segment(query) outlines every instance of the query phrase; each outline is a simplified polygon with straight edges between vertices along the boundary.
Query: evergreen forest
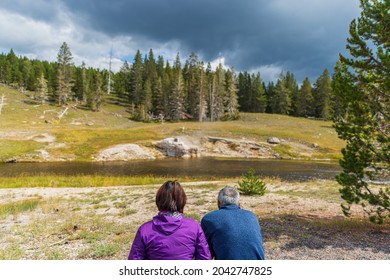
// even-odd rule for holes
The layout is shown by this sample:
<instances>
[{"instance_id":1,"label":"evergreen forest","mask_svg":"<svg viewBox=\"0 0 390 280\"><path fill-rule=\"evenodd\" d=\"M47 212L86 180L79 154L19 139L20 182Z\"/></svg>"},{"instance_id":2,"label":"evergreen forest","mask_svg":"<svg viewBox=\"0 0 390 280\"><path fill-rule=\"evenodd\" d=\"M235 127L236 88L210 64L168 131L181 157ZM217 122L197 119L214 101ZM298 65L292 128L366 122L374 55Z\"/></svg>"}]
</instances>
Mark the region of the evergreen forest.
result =
<instances>
[{"instance_id":1,"label":"evergreen forest","mask_svg":"<svg viewBox=\"0 0 390 280\"><path fill-rule=\"evenodd\" d=\"M102 70L88 67L83 63L79 66L74 65L71 50L65 41L60 48L55 62L42 61L16 55L11 48L8 54L0 53L0 83L8 85L28 94L35 104L50 104L54 106L75 106L89 110L99 111L105 98L109 94L115 96L118 104L126 107L132 119L138 121L168 120L173 121L185 120L206 121L231 120L239 118L239 112L251 112L277 114L324 119L330 119L333 112L337 111L337 101L331 90L332 79L329 72L326 68L314 83L307 78L299 85L292 72L280 73L276 82L263 82L261 73L237 72L232 68L226 69L221 63L213 70L211 64L201 61L195 52L191 53L183 65L179 53L172 64L161 56L156 57L152 49L144 56L138 49L131 63L125 61L118 72L114 73L106 69Z\"/></svg>"}]
</instances>

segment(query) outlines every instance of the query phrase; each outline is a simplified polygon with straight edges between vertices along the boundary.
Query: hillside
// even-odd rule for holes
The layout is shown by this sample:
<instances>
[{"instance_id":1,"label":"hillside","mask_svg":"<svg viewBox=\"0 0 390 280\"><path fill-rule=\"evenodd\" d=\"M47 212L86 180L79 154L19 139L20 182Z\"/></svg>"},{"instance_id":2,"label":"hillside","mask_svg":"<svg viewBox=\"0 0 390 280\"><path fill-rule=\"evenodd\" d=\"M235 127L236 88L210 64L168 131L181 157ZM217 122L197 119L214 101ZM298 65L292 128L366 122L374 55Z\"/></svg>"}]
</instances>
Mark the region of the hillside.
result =
<instances>
[{"instance_id":1,"label":"hillside","mask_svg":"<svg viewBox=\"0 0 390 280\"><path fill-rule=\"evenodd\" d=\"M185 144L198 145L199 151L198 156L217 156L248 157L277 158L323 159L334 159L339 157L343 142L338 139L331 122L292 117L281 115L241 113L239 121L211 122L144 123L131 121L125 107L120 105L114 96L106 96L100 112L95 112L70 106L60 119L59 115L66 109L64 107L37 104L30 98L28 93L21 93L13 89L0 85L0 98L4 95L5 103L1 111L0 120L0 161L66 161L64 160L88 161L96 159L103 150L122 144L133 144L144 151L148 151L155 156L164 156L155 147L154 142L173 137L183 140ZM278 144L268 144L267 139L275 137L282 141ZM256 149L260 151L255 154L251 153ZM205 145L205 137L210 140ZM126 159L131 159L131 154Z\"/></svg>"}]
</instances>

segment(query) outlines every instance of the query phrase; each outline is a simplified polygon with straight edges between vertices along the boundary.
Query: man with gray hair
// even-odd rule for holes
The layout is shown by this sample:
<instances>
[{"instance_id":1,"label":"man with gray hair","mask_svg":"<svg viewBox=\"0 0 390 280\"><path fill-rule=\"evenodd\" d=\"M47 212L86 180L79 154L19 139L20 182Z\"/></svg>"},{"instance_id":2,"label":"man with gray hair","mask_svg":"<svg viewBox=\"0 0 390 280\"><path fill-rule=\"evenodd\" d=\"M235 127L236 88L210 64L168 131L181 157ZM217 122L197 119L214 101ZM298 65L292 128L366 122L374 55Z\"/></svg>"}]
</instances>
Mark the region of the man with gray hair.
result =
<instances>
[{"instance_id":1,"label":"man with gray hair","mask_svg":"<svg viewBox=\"0 0 390 280\"><path fill-rule=\"evenodd\" d=\"M218 193L218 206L219 210L212 211L204 216L201 221L201 225L207 239L212 256L217 260L264 260L265 258L261 228L258 218L253 212L246 210L240 209L240 196L238 191L234 187L227 186Z\"/></svg>"}]
</instances>

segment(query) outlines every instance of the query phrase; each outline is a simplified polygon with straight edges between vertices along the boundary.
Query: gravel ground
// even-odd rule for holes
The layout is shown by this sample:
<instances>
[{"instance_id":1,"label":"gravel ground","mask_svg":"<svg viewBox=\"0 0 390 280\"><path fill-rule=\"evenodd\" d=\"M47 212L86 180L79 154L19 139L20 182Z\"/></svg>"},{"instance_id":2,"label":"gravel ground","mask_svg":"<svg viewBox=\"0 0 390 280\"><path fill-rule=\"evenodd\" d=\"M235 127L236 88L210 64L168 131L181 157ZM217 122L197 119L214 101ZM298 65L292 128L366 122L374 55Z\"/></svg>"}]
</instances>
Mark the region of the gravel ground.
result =
<instances>
[{"instance_id":1,"label":"gravel ground","mask_svg":"<svg viewBox=\"0 0 390 280\"><path fill-rule=\"evenodd\" d=\"M39 199L40 203L34 210L0 218L0 259L122 259L126 258L136 231L142 223L152 218L156 213L154 202L155 192L158 186L124 186L120 187L88 188L52 188L0 189L0 206L28 199ZM316 194L316 189L322 190L334 183L322 182L309 185L280 182L268 185L268 193L261 197L242 196L241 201L242 208L250 210L257 214L261 222L267 259L324 260L346 259L351 260L390 260L390 223L375 225L368 222L357 208L353 219L347 219L341 214L340 201ZM194 184L184 184L188 199L185 211L186 215L198 220L207 212L216 209L216 193L226 183L214 182L205 187Z\"/></svg>"},{"instance_id":2,"label":"gravel ground","mask_svg":"<svg viewBox=\"0 0 390 280\"><path fill-rule=\"evenodd\" d=\"M357 226L353 223L348 223L342 226L339 221L338 226L333 225L334 221L328 220L324 220L320 221L296 216L284 216L279 218L267 219L263 219L262 225L265 244L268 259L321 260L390 260L390 227L383 227L367 224L364 226Z\"/></svg>"}]
</instances>

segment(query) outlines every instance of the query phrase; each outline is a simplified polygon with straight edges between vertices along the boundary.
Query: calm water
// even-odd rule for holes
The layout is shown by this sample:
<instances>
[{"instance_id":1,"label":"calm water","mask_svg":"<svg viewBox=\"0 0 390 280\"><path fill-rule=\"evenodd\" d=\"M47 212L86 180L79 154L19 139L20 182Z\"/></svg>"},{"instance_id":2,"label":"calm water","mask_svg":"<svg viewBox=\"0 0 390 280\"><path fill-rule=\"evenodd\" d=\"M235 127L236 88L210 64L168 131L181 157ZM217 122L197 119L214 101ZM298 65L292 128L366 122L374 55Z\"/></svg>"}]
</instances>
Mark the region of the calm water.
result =
<instances>
[{"instance_id":1,"label":"calm water","mask_svg":"<svg viewBox=\"0 0 390 280\"><path fill-rule=\"evenodd\" d=\"M91 175L120 176L145 175L166 176L175 179L179 179L180 177L191 176L214 179L225 177L238 177L247 172L250 168L254 169L257 175L264 176L278 177L284 180L307 180L316 178L323 179L331 179L342 170L336 162L328 163L308 161L270 160L217 159L211 158L200 158L198 159L174 159L148 160L125 162L106 162L102 163L88 162L42 163L26 163L0 164L0 177L10 176L47 174L56 175Z\"/></svg>"}]
</instances>

